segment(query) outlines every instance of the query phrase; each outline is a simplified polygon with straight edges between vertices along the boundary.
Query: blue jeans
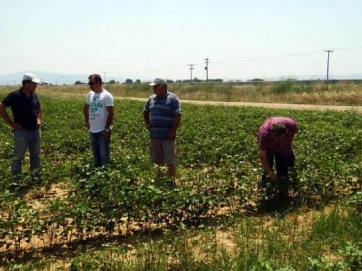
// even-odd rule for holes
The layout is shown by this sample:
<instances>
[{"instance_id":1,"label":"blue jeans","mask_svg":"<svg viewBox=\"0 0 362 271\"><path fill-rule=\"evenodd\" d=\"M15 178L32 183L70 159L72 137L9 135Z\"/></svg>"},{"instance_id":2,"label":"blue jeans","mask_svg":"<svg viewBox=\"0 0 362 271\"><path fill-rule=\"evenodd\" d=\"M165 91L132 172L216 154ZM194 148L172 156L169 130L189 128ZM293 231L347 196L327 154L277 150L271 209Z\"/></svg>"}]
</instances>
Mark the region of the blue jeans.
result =
<instances>
[{"instance_id":1,"label":"blue jeans","mask_svg":"<svg viewBox=\"0 0 362 271\"><path fill-rule=\"evenodd\" d=\"M29 149L30 157L30 169L32 173L32 178L40 178L40 170L39 172L40 164L40 151L41 131L40 129L32 130L20 129L22 130L14 130L13 135L14 133L14 156L12 164L12 173L15 177L15 180L20 181L21 179L22 168L22 164L27 149Z\"/></svg>"},{"instance_id":2,"label":"blue jeans","mask_svg":"<svg viewBox=\"0 0 362 271\"><path fill-rule=\"evenodd\" d=\"M111 130L109 133L109 137L105 138L104 138L102 134L104 132L94 133L90 133L90 138L91 144L94 160L95 167L100 167L107 163L109 163L110 159L110 144Z\"/></svg>"}]
</instances>

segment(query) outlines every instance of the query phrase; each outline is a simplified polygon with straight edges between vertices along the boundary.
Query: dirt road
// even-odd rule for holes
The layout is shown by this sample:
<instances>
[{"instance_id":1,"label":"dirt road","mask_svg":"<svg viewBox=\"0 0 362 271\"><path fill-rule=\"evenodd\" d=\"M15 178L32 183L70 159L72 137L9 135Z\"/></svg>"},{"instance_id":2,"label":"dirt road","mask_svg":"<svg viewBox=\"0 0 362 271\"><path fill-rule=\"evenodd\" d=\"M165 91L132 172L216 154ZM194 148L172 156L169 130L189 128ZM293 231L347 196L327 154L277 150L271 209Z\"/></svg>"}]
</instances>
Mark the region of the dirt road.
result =
<instances>
[{"instance_id":1,"label":"dirt road","mask_svg":"<svg viewBox=\"0 0 362 271\"><path fill-rule=\"evenodd\" d=\"M347 111L351 111L356 112L362 114L362 106L341 106L319 105L293 104L275 103L261 103L239 102L229 102L207 101L183 100L179 100L183 103L187 103L201 105L212 105L235 106L247 106L256 107L273 108L301 110L324 110ZM145 101L148 99L140 98L118 97L116 98L121 99L125 99L132 100Z\"/></svg>"}]
</instances>

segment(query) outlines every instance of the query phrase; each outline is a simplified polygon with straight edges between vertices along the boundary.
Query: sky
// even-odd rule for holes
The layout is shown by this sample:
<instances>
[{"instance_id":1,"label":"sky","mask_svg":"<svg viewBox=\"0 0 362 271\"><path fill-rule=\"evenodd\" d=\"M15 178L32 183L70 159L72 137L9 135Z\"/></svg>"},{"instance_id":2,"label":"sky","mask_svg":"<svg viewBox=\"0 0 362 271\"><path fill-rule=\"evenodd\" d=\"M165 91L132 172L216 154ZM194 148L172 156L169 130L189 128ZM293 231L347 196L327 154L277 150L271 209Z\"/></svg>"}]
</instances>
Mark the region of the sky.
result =
<instances>
[{"instance_id":1,"label":"sky","mask_svg":"<svg viewBox=\"0 0 362 271\"><path fill-rule=\"evenodd\" d=\"M206 59L208 59L208 79L240 80L281 78L295 78L306 75L315 77L326 76L328 53L324 50L334 50L329 55L329 76L357 74L362 74L362 0L356 0L193 0L126 0L63 0L59 1L45 0L0 0L0 75L15 73L20 71L57 73L64 74L88 74L97 73L110 79L119 75L126 78L147 80L157 77L164 77L172 80L196 78L206 80Z\"/></svg>"}]
</instances>

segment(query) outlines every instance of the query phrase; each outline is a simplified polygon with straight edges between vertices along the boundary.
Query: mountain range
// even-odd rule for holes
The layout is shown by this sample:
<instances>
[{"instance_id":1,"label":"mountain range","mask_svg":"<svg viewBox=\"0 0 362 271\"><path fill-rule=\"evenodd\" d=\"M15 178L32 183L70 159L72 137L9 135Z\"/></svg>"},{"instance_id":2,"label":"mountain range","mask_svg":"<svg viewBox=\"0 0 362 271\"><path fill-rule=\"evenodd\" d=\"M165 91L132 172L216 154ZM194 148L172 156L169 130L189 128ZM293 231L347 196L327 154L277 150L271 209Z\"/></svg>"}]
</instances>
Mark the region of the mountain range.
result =
<instances>
[{"instance_id":1,"label":"mountain range","mask_svg":"<svg viewBox=\"0 0 362 271\"><path fill-rule=\"evenodd\" d=\"M73 85L77 80L84 83L88 82L88 74L74 74L58 73L42 72L38 72L34 71L33 74L39 79L50 84L57 85ZM17 85L21 84L22 78L25 73L29 73L27 71L18 72L9 74L0 75L0 85ZM106 81L113 80L118 81L122 83L128 78L122 76L114 77L110 76L109 78L106 78Z\"/></svg>"},{"instance_id":2,"label":"mountain range","mask_svg":"<svg viewBox=\"0 0 362 271\"><path fill-rule=\"evenodd\" d=\"M85 83L88 81L88 74L73 74L42 72L33 72L37 78L41 79L44 82L55 85L73 85L77 81ZM27 71L16 72L16 73L0 75L0 85L17 85L21 84L22 77ZM351 74L349 75L330 75L328 79L343 80L351 80L353 79L358 80L362 80L362 74ZM302 75L298 76L294 76L291 78L298 80L325 80L326 75ZM109 76L105 81L114 80L123 83L126 81L127 77L117 76ZM265 81L275 81L288 79L291 77L284 77L277 77L269 78L265 79ZM248 78L246 79L242 79L239 81L246 81L254 78ZM134 81L140 78L130 78ZM141 82L143 81L141 78Z\"/></svg>"}]
</instances>

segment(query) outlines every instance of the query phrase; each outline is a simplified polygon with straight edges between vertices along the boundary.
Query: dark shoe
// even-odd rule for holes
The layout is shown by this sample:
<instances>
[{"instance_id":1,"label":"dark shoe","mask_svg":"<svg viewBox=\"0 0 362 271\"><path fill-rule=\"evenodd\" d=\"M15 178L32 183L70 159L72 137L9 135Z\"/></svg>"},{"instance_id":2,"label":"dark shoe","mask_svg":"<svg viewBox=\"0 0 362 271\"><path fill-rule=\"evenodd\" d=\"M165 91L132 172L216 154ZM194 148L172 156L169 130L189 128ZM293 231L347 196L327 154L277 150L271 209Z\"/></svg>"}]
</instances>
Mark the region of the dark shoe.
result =
<instances>
[{"instance_id":1,"label":"dark shoe","mask_svg":"<svg viewBox=\"0 0 362 271\"><path fill-rule=\"evenodd\" d=\"M15 181L10 184L10 189L13 190L17 190L20 186L20 182Z\"/></svg>"},{"instance_id":2,"label":"dark shoe","mask_svg":"<svg viewBox=\"0 0 362 271\"><path fill-rule=\"evenodd\" d=\"M167 186L171 188L175 188L176 186L176 184L174 180L171 180L167 182Z\"/></svg>"},{"instance_id":3,"label":"dark shoe","mask_svg":"<svg viewBox=\"0 0 362 271\"><path fill-rule=\"evenodd\" d=\"M281 205L284 206L290 205L291 201L291 197L287 194L280 194L279 197L278 196Z\"/></svg>"},{"instance_id":4,"label":"dark shoe","mask_svg":"<svg viewBox=\"0 0 362 271\"><path fill-rule=\"evenodd\" d=\"M37 185L42 183L42 182L41 178L37 177L34 177L32 180L32 184Z\"/></svg>"}]
</instances>

